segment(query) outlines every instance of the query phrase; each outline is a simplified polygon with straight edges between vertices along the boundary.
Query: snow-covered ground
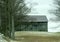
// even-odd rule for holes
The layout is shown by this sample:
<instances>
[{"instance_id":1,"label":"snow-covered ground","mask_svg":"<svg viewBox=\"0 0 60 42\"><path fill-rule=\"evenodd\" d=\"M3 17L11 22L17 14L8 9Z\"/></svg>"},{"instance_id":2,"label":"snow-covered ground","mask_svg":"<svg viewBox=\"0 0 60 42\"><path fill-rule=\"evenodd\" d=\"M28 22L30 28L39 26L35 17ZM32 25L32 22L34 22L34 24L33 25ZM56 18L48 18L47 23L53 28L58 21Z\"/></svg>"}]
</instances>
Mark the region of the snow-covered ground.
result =
<instances>
[{"instance_id":1,"label":"snow-covered ground","mask_svg":"<svg viewBox=\"0 0 60 42\"><path fill-rule=\"evenodd\" d=\"M3 34L0 33L0 42L8 42L3 38Z\"/></svg>"}]
</instances>

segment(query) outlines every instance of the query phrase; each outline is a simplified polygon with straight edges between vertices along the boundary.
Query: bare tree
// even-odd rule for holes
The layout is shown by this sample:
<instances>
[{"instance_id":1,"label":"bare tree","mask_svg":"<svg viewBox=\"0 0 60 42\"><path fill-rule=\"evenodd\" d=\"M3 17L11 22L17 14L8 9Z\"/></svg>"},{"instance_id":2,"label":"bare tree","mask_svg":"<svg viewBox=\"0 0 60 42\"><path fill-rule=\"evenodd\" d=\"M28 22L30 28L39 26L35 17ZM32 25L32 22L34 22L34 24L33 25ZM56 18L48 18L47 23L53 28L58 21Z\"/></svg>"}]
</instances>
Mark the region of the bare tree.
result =
<instances>
[{"instance_id":1,"label":"bare tree","mask_svg":"<svg viewBox=\"0 0 60 42\"><path fill-rule=\"evenodd\" d=\"M51 10L50 13L52 13L56 15L58 17L54 20L60 21L60 0L54 0L54 8L55 6L54 10Z\"/></svg>"},{"instance_id":2,"label":"bare tree","mask_svg":"<svg viewBox=\"0 0 60 42\"><path fill-rule=\"evenodd\" d=\"M6 12L2 15L3 17L2 18L6 18L5 19L4 21L4 19L3 20L3 24L5 25L7 26L2 27L5 28L6 33L8 28L9 31L9 37L13 39L14 37L14 28L15 30L14 25L18 23L14 23L18 21L16 20L19 20L20 18L20 20L24 18L26 15L26 14L30 12L30 10L26 5L24 2L24 0L3 0L1 1L5 4L3 5L4 7L4 12ZM6 20L6 21L5 24L4 23L4 22ZM2 9L3 11L3 8ZM2 13L3 13L3 12L2 11Z\"/></svg>"}]
</instances>

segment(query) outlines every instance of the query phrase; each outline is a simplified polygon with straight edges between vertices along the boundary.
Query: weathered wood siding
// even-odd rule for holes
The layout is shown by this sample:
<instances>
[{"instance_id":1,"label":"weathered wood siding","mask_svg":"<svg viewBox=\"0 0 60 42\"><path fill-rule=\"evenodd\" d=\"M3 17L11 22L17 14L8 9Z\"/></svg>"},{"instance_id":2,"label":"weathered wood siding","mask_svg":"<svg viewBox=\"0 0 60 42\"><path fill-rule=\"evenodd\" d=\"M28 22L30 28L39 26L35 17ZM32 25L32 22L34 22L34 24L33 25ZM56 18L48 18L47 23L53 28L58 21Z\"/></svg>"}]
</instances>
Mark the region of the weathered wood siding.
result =
<instances>
[{"instance_id":1,"label":"weathered wood siding","mask_svg":"<svg viewBox=\"0 0 60 42\"><path fill-rule=\"evenodd\" d=\"M22 23L14 29L17 31L48 31L48 29L47 24L49 23L45 22L28 22L30 23L25 22L23 23Z\"/></svg>"}]
</instances>

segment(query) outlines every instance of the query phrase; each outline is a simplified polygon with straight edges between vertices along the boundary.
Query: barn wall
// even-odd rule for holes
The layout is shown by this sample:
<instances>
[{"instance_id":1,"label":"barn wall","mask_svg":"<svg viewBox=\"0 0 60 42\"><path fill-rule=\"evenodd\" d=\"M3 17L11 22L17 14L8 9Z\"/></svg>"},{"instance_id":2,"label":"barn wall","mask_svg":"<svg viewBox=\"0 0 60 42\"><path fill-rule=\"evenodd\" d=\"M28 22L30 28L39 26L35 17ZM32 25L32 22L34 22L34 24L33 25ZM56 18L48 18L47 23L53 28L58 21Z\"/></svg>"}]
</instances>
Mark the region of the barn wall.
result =
<instances>
[{"instance_id":1,"label":"barn wall","mask_svg":"<svg viewBox=\"0 0 60 42\"><path fill-rule=\"evenodd\" d=\"M14 29L17 31L48 31L47 28L47 22L31 22L27 23L22 23Z\"/></svg>"}]
</instances>

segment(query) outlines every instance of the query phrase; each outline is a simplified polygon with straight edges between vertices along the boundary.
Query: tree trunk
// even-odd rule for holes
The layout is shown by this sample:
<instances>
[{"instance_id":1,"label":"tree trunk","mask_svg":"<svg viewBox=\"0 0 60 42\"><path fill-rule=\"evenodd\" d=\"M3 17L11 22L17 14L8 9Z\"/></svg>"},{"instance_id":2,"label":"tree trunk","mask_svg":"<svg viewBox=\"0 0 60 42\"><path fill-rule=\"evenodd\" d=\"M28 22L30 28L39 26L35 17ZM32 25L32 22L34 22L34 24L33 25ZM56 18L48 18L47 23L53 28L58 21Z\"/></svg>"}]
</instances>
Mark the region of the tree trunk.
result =
<instances>
[{"instance_id":1,"label":"tree trunk","mask_svg":"<svg viewBox=\"0 0 60 42\"><path fill-rule=\"evenodd\" d=\"M15 38L14 33L15 33L14 28L14 16L12 16L12 26L11 37L13 40Z\"/></svg>"}]
</instances>

